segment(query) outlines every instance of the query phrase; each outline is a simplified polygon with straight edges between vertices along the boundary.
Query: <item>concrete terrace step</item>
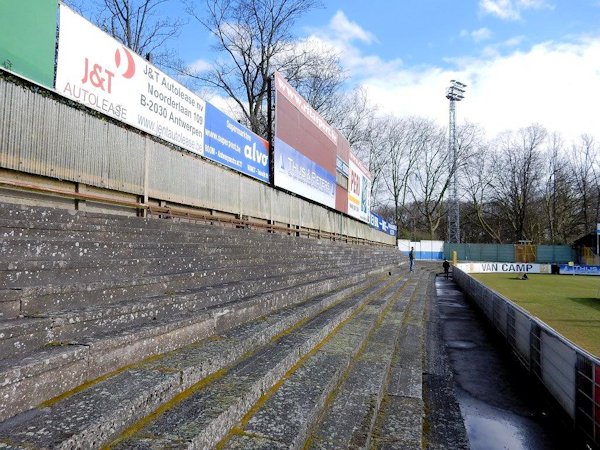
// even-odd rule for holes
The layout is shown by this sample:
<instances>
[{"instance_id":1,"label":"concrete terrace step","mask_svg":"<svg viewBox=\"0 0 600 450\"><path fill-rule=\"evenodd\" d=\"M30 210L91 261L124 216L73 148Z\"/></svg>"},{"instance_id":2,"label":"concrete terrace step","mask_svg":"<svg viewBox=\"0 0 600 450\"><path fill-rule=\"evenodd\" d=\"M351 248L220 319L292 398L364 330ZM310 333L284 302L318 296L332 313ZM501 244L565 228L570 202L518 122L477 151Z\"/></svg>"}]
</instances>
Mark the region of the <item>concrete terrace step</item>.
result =
<instances>
[{"instance_id":1,"label":"concrete terrace step","mask_svg":"<svg viewBox=\"0 0 600 450\"><path fill-rule=\"evenodd\" d=\"M180 448L184 447L203 448L213 448L227 433L249 410L254 403L303 359L341 325L348 320L353 321L366 304L373 303L383 294L400 286L402 282L395 278L389 282L361 294L355 295L280 337L237 364L212 382L198 385L179 398L177 403L169 406L135 424L113 444L113 448Z\"/></svg>"},{"instance_id":2,"label":"concrete terrace step","mask_svg":"<svg viewBox=\"0 0 600 450\"><path fill-rule=\"evenodd\" d=\"M115 448L181 448L185 447L212 448L247 414L256 402L260 402L263 394L289 377L290 372L299 367L306 367L314 354L319 354L322 362L334 371L338 358L333 354L324 355L321 350L327 345L327 338L332 332L342 342L351 342L358 346L360 339L355 333L344 331L351 327L364 335L370 326L365 310L371 318L373 310L380 310L404 283L395 278L367 297L356 298L350 308L346 305L339 305L344 311L336 311L333 307L330 315L322 314L284 336L229 370L223 377L197 390L178 404L161 413L155 420L149 421L144 427L132 426L137 432L132 435L126 432ZM305 410L297 407L292 414L303 415ZM316 376L326 379L327 369ZM304 399L311 396L311 392L303 392Z\"/></svg>"},{"instance_id":3,"label":"concrete terrace step","mask_svg":"<svg viewBox=\"0 0 600 450\"><path fill-rule=\"evenodd\" d=\"M81 262L72 260L46 261L31 261L6 265L6 270L0 270L0 285L6 288L16 288L57 284L64 283L81 283L144 276L153 276L168 275L189 272L196 272L228 270L238 267L255 267L259 270L264 268L285 269L292 267L299 267L318 261L322 261L321 255L310 255L299 258L292 258L287 254L280 252L272 255L264 254L259 255L250 254L233 258L229 257L215 258L211 256L202 256L178 258L142 258L120 259L89 259ZM328 258L334 264L348 263L352 260L344 256Z\"/></svg>"},{"instance_id":4,"label":"concrete terrace step","mask_svg":"<svg viewBox=\"0 0 600 450\"><path fill-rule=\"evenodd\" d=\"M141 242L129 243L81 242L75 241L53 241L43 242L33 239L19 239L1 238L0 243L0 260L7 261L12 261L24 258L41 260L46 259L80 259L104 257L119 258L168 256L192 256L200 254L227 255L251 253L261 253L278 250L300 254L341 254L350 255L354 253L351 249L335 246L321 246L316 248L311 246L299 247L289 246L283 242L279 244L269 243L270 248L266 249L264 243L256 243L245 241L241 244L231 243L205 243L201 244ZM366 253L376 255L385 253Z\"/></svg>"},{"instance_id":5,"label":"concrete terrace step","mask_svg":"<svg viewBox=\"0 0 600 450\"><path fill-rule=\"evenodd\" d=\"M281 264L329 259L337 263L350 263L354 260L368 260L374 263L392 258L398 262L402 261L398 252L376 253L347 252L322 250L299 251L292 249L265 246L240 248L235 246L210 248L200 247L172 248L162 247L142 249L141 251L133 251L126 249L92 251L82 248L78 250L61 248L51 249L54 256L41 254L33 256L14 256L15 245L6 253L13 253L13 256L6 256L4 263L0 260L0 282L5 283L10 282L18 286L19 279L25 280L39 278L37 274L55 270L82 270L86 268L103 269L98 275L117 273L125 267L134 265L155 270L167 267L171 274L180 269L191 269L196 265L199 269L219 267L222 263L227 265L237 261L240 265L249 264L262 264L270 262ZM81 251L85 253L83 257L78 256Z\"/></svg>"},{"instance_id":6,"label":"concrete terrace step","mask_svg":"<svg viewBox=\"0 0 600 450\"><path fill-rule=\"evenodd\" d=\"M221 370L249 352L254 351L301 321L305 321L350 296L365 290L371 292L376 288L373 278L360 283L317 296L291 307L281 309L275 313L223 332L216 338L210 338L120 371L91 383L87 389L79 389L70 394L55 400L33 411L13 418L0 425L0 443L37 447L52 446L89 448L99 446L116 433L169 400L182 391L189 388L208 376Z\"/></svg>"},{"instance_id":7,"label":"concrete terrace step","mask_svg":"<svg viewBox=\"0 0 600 450\"><path fill-rule=\"evenodd\" d=\"M99 332L104 333L116 332L124 328L149 323L156 323L180 314L189 315L220 305L230 304L243 298L261 293L266 294L318 282L336 279L328 270L314 270L320 266L313 266L302 272L285 272L284 274L256 279L243 278L235 282L217 282L214 286L197 287L182 291L172 291L167 294L142 297L137 296L129 300L112 303L79 304L72 301L64 303L64 311L50 312L39 318L27 318L16 321L6 320L0 323L0 328L4 337L0 339L0 351L8 357L23 355L45 345L60 343L78 342L84 337L89 337ZM352 269L339 274L337 278L363 273L369 270L369 265L354 265ZM34 328L28 321L36 324Z\"/></svg>"},{"instance_id":8,"label":"concrete terrace step","mask_svg":"<svg viewBox=\"0 0 600 450\"><path fill-rule=\"evenodd\" d=\"M423 401L413 406L409 415L395 404L396 398L409 395L416 400L421 398L423 345L422 340L422 329L415 329L421 324L427 290L421 287L427 279L427 275L411 279L413 283L407 291L411 296L408 304L396 303L377 326L363 351L355 360L345 375L342 383L328 400L318 423L314 426L306 447L312 449L371 448L421 448ZM399 416L388 414L390 409Z\"/></svg>"},{"instance_id":9,"label":"concrete terrace step","mask_svg":"<svg viewBox=\"0 0 600 450\"><path fill-rule=\"evenodd\" d=\"M413 278L404 291L375 302L343 330L328 341L302 365L286 377L276 390L269 392L243 420L239 429L226 438L223 448L301 448L311 444L317 448L367 448L374 415L382 396L382 389L397 333L405 308L415 289L415 282ZM323 415L324 419L317 428L311 442L309 435ZM334 423L333 421L347 418L347 422Z\"/></svg>"},{"instance_id":10,"label":"concrete terrace step","mask_svg":"<svg viewBox=\"0 0 600 450\"><path fill-rule=\"evenodd\" d=\"M141 277L149 280L153 277L176 276L180 274L198 273L204 276L224 276L231 280L239 272L249 271L256 274L274 275L284 270L294 269L299 270L324 260L317 256L305 257L297 259L284 254L268 256L250 256L243 258L215 258L211 257L127 259L91 260L89 266L76 264L71 261L63 265L49 262L48 267L44 264L31 265L30 267L11 270L0 270L0 284L6 289L20 288L24 294L28 292L33 293L33 289L38 288L79 284L78 285L98 283L115 283L122 279L131 281ZM348 257L332 257L328 258L332 265L349 264ZM244 276L240 272L237 276Z\"/></svg>"},{"instance_id":11,"label":"concrete terrace step","mask_svg":"<svg viewBox=\"0 0 600 450\"><path fill-rule=\"evenodd\" d=\"M356 283L366 278L366 272L354 275L327 279L273 292L259 294L237 302L203 310L191 315L185 311L164 321L154 321L149 317L147 323L122 330L118 333L112 332L81 340L74 345L59 345L47 347L27 358L6 360L0 363L0 379L6 380L0 388L0 410L8 414L14 414L32 407L44 400L59 394L84 382L123 366L157 354L172 350L210 336L277 310L300 302L309 297L322 294L345 285ZM76 379L71 378L70 367L65 373L63 368L70 365L81 371Z\"/></svg>"},{"instance_id":12,"label":"concrete terrace step","mask_svg":"<svg viewBox=\"0 0 600 450\"><path fill-rule=\"evenodd\" d=\"M309 241L314 246L320 245L344 247L357 247L367 251L369 246L355 246L336 241L305 239L298 239L283 232L271 233L242 228L218 226L202 223L194 223L152 218L148 219L128 216L108 216L98 213L64 210L56 208L30 208L25 206L15 209L15 205L0 204L0 211L5 211L0 220L0 226L6 225L9 229L19 223L24 228L48 227L53 228L78 230L82 226L88 231L97 230L115 232L152 235L156 230L159 234L166 233L181 233L189 235L207 234L214 237L221 235L226 236L247 236L251 238L264 239L274 242L281 241L293 244ZM291 228L290 233L296 232Z\"/></svg>"},{"instance_id":13,"label":"concrete terrace step","mask_svg":"<svg viewBox=\"0 0 600 450\"><path fill-rule=\"evenodd\" d=\"M371 262L360 259L353 261L345 259L333 259L329 258L313 262L290 264L274 267L267 265L257 267L247 266L237 267L221 270L201 270L194 272L152 276L146 275L130 278L117 278L103 279L93 282L78 282L74 284L61 284L18 288L13 287L0 292L3 297L3 304L15 303L14 309L18 309L18 314L39 316L52 312L91 306L117 303L137 297L154 296L162 294L172 296L180 292L191 289L197 292L218 285L228 286L246 279L257 288L263 287L279 277L301 276L306 277L315 276L335 270L348 270L372 267ZM381 259L380 264L393 265L395 261ZM7 312L5 317L10 317Z\"/></svg>"},{"instance_id":14,"label":"concrete terrace step","mask_svg":"<svg viewBox=\"0 0 600 450\"><path fill-rule=\"evenodd\" d=\"M19 294L21 301L21 313L27 315L38 315L50 312L96 305L111 304L137 297L154 296L161 294L170 295L190 289L196 290L246 280L252 283L259 283L283 276L292 276L296 274L307 275L316 274L336 268L349 267L339 265L334 261L317 261L292 267L252 266L241 266L219 270L203 270L161 275L144 275L136 277L113 278L89 282L78 282L72 283L56 280L56 284L17 288L1 291L0 294L10 292L14 295ZM359 267L365 263L359 262L355 265Z\"/></svg>"},{"instance_id":15,"label":"concrete terrace step","mask_svg":"<svg viewBox=\"0 0 600 450\"><path fill-rule=\"evenodd\" d=\"M162 257L158 256L147 258L87 258L83 260L23 260L0 263L0 285L5 289L35 286L65 282L88 282L155 275L164 275L195 271L217 270L251 265L262 266L290 267L323 259L323 255L315 253L300 257L283 252L277 252L273 254L248 252L244 255L222 255L218 258L208 255L197 255L186 257ZM360 257L362 259L369 259L375 264L393 261L400 265L401 259L396 251L374 257L368 254ZM342 255L328 258L333 264L352 263L353 256Z\"/></svg>"},{"instance_id":16,"label":"concrete terrace step","mask_svg":"<svg viewBox=\"0 0 600 450\"><path fill-rule=\"evenodd\" d=\"M356 251L346 250L333 247L307 248L303 249L284 246L269 245L248 243L243 245L209 245L163 244L151 243L119 245L110 246L102 243L80 243L76 242L66 243L62 242L42 243L38 241L22 241L0 240L0 247L3 253L0 257L0 261L4 261L2 268L14 268L13 262L24 259L35 260L66 260L85 261L89 259L112 259L194 257L202 256L223 257L241 257L275 255L282 253L294 258L325 256L353 257L355 255L361 255L375 261L379 258L392 254L399 256L397 251L380 252Z\"/></svg>"},{"instance_id":17,"label":"concrete terrace step","mask_svg":"<svg viewBox=\"0 0 600 450\"><path fill-rule=\"evenodd\" d=\"M300 247L309 247L313 248L323 246L318 240L298 239L293 237L270 234L262 232L243 233L235 229L229 229L213 226L209 226L192 231L172 230L161 227L154 229L137 228L133 230L127 228L122 230L112 227L106 230L66 230L55 228L38 228L18 226L13 225L12 227L0 226L0 238L16 240L22 240L65 241L114 243L147 242L199 244L208 243L229 243L242 244L249 241L256 242L268 242L274 245L285 245L293 248ZM348 248L341 245L336 245L339 249Z\"/></svg>"}]
</instances>

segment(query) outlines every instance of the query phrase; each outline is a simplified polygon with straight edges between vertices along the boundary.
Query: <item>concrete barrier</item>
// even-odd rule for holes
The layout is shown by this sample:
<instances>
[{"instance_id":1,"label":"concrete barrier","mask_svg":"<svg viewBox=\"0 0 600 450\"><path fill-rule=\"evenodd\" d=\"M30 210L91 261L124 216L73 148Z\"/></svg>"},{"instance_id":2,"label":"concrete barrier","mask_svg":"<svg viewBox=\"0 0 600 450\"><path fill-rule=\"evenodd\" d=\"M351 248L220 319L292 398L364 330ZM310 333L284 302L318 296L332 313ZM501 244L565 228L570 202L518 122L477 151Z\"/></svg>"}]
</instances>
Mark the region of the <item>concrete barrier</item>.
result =
<instances>
[{"instance_id":1,"label":"concrete barrier","mask_svg":"<svg viewBox=\"0 0 600 450\"><path fill-rule=\"evenodd\" d=\"M597 445L600 445L600 360L566 339L546 324L533 316L506 298L487 287L459 267L455 267L453 273L454 279L463 291L485 315L492 325L502 336L506 343L529 372L537 378L572 420L576 427Z\"/></svg>"}]
</instances>

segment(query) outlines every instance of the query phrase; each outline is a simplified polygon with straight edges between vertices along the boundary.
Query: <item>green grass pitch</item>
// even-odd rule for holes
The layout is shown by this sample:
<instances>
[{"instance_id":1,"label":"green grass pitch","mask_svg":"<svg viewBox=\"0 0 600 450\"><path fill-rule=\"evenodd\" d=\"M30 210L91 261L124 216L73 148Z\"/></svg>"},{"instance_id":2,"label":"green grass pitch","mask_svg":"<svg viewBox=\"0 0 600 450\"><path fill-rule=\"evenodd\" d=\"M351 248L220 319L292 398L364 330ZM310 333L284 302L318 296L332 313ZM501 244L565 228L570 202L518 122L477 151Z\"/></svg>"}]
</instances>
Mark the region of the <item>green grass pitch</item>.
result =
<instances>
[{"instance_id":1,"label":"green grass pitch","mask_svg":"<svg viewBox=\"0 0 600 450\"><path fill-rule=\"evenodd\" d=\"M568 339L595 356L600 358L600 278L592 276L529 274L529 280L518 280L520 274L510 273L473 274L471 275L492 289L513 301L531 314L537 317Z\"/></svg>"}]
</instances>

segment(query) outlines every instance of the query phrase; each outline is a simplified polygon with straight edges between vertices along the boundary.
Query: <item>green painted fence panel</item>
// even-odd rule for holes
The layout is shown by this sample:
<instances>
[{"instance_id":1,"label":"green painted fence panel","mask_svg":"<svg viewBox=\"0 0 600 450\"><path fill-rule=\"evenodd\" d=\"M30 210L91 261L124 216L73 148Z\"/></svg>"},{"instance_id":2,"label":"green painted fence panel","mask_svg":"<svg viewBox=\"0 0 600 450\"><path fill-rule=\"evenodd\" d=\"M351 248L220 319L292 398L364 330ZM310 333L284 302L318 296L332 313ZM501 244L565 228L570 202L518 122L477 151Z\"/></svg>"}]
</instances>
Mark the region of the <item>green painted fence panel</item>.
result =
<instances>
[{"instance_id":1,"label":"green painted fence panel","mask_svg":"<svg viewBox=\"0 0 600 450\"><path fill-rule=\"evenodd\" d=\"M495 244L484 244L486 245L482 245L481 256L481 261L498 261L499 247L499 245Z\"/></svg>"},{"instance_id":2,"label":"green painted fence panel","mask_svg":"<svg viewBox=\"0 0 600 450\"><path fill-rule=\"evenodd\" d=\"M516 262L515 250L515 246L512 244L508 244L504 245L498 245L498 262Z\"/></svg>"},{"instance_id":3,"label":"green painted fence panel","mask_svg":"<svg viewBox=\"0 0 600 450\"><path fill-rule=\"evenodd\" d=\"M537 262L542 263L566 263L570 261L575 261L575 253L573 249L569 246L562 246L539 245L537 248Z\"/></svg>"},{"instance_id":4,"label":"green painted fence panel","mask_svg":"<svg viewBox=\"0 0 600 450\"><path fill-rule=\"evenodd\" d=\"M448 259L452 259L452 252L456 250L458 261L479 261L502 262L516 262L515 247L513 244L456 244L444 243L444 257ZM575 261L575 251L568 246L564 245L538 245L536 248L536 263L565 263L569 261Z\"/></svg>"},{"instance_id":5,"label":"green painted fence panel","mask_svg":"<svg viewBox=\"0 0 600 450\"><path fill-rule=\"evenodd\" d=\"M0 0L0 66L10 70L47 87L53 88L54 74L58 0Z\"/></svg>"}]
</instances>

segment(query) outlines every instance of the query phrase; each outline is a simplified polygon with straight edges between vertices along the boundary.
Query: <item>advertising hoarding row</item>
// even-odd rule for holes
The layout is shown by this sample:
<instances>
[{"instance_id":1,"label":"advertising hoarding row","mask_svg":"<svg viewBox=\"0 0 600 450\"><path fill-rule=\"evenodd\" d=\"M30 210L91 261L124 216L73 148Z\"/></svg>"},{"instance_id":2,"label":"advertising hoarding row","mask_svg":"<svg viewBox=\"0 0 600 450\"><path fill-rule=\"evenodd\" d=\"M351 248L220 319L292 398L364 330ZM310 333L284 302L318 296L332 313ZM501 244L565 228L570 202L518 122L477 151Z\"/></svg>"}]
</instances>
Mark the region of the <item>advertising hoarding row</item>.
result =
<instances>
[{"instance_id":1,"label":"advertising hoarding row","mask_svg":"<svg viewBox=\"0 0 600 450\"><path fill-rule=\"evenodd\" d=\"M60 9L58 57L55 89L59 94L92 108L120 121L177 145L189 151L207 158L262 181L269 182L269 147L267 142L199 97L176 81L62 4Z\"/></svg>"},{"instance_id":2,"label":"advertising hoarding row","mask_svg":"<svg viewBox=\"0 0 600 450\"><path fill-rule=\"evenodd\" d=\"M304 100L280 74L275 74L276 109L274 142L277 152L271 160L269 143L204 100L63 4L59 5L59 28L54 89L61 95L138 129L249 176L267 183L271 182L270 167L273 163L274 184L354 217L366 223L370 223L370 196L371 178L368 169L354 156L346 139ZM55 16L47 14L49 24ZM387 224L382 231L389 232Z\"/></svg>"}]
</instances>

